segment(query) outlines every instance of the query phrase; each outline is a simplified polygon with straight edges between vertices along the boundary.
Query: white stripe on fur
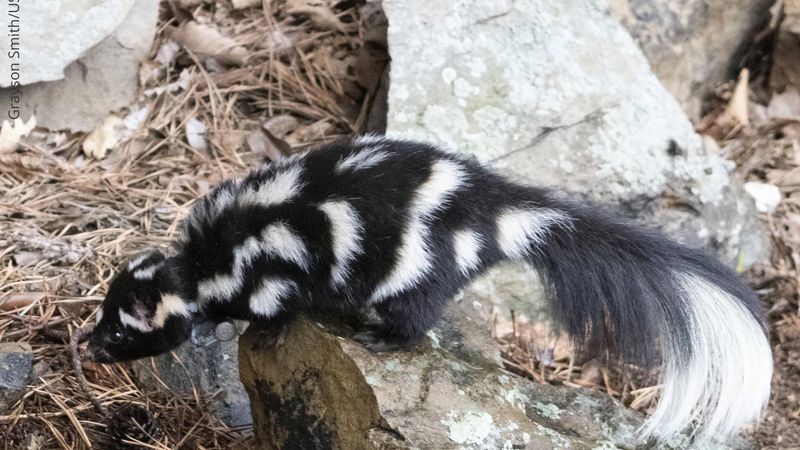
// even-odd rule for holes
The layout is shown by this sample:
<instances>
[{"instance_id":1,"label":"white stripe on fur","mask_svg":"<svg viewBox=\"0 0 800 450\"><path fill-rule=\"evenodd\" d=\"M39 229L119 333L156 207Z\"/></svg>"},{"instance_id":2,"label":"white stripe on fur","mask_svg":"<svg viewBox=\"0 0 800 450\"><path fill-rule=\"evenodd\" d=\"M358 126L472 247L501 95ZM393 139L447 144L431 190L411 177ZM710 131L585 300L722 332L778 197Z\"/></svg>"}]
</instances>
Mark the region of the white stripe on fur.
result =
<instances>
[{"instance_id":1,"label":"white stripe on fur","mask_svg":"<svg viewBox=\"0 0 800 450\"><path fill-rule=\"evenodd\" d=\"M527 255L531 248L543 244L551 226L572 227L571 219L562 212L547 208L535 208L533 209L509 209L499 215L497 219L497 242L502 252L511 259L521 259Z\"/></svg>"},{"instance_id":2,"label":"white stripe on fur","mask_svg":"<svg viewBox=\"0 0 800 450\"><path fill-rule=\"evenodd\" d=\"M713 441L722 443L746 425L758 420L769 399L772 364L771 350L768 340L757 321L740 301L707 281L694 275L677 273L676 277L683 288L685 307L690 311L692 352L688 354L684 345L669 338L669 333L663 333L664 372L661 398L655 411L639 431L643 438L654 436L664 439L671 438L690 427L695 422L700 423L694 431L695 444Z\"/></svg>"},{"instance_id":3,"label":"white stripe on fur","mask_svg":"<svg viewBox=\"0 0 800 450\"><path fill-rule=\"evenodd\" d=\"M292 281L275 278L265 278L257 290L251 296L249 300L249 305L250 309L253 313L263 317L273 317L281 308L281 301L294 291L296 290L296 284Z\"/></svg>"},{"instance_id":4,"label":"white stripe on fur","mask_svg":"<svg viewBox=\"0 0 800 450\"><path fill-rule=\"evenodd\" d=\"M185 317L190 317L190 312L186 304L178 295L172 294L161 294L161 300L158 304L152 321L152 327L155 329L163 328L169 317L179 315Z\"/></svg>"},{"instance_id":5,"label":"white stripe on fur","mask_svg":"<svg viewBox=\"0 0 800 450\"><path fill-rule=\"evenodd\" d=\"M262 182L256 189L249 187L241 192L238 198L238 203L243 206L268 206L280 204L290 200L299 194L303 185L301 178L303 169L299 166L291 166L274 174L272 177Z\"/></svg>"},{"instance_id":6,"label":"white stripe on fur","mask_svg":"<svg viewBox=\"0 0 800 450\"><path fill-rule=\"evenodd\" d=\"M209 212L214 219L218 218L224 210L228 208L234 204L236 200L236 192L240 189L241 179L231 180L231 185L222 190L214 197L210 212Z\"/></svg>"},{"instance_id":7,"label":"white stripe on fur","mask_svg":"<svg viewBox=\"0 0 800 450\"><path fill-rule=\"evenodd\" d=\"M308 251L301 238L292 232L285 224L279 222L267 226L258 237L251 236L234 249L233 256L234 261L232 270L230 274L218 274L212 278L203 280L198 283L198 298L202 303L214 299L221 301L228 301L240 291L244 283L245 269L251 265L254 260L262 254L273 255L287 261L295 263L304 270L308 272Z\"/></svg>"},{"instance_id":8,"label":"white stripe on fur","mask_svg":"<svg viewBox=\"0 0 800 450\"><path fill-rule=\"evenodd\" d=\"M334 256L334 262L331 268L331 283L334 288L343 287L350 272L350 265L357 255L363 251L362 240L363 227L357 212L349 202L338 200L331 200L319 205L319 209L325 213L331 225L332 245Z\"/></svg>"},{"instance_id":9,"label":"white stripe on fur","mask_svg":"<svg viewBox=\"0 0 800 450\"><path fill-rule=\"evenodd\" d=\"M369 133L356 137L352 142L357 145L367 145L378 144L386 141L387 140L385 136L374 133Z\"/></svg>"},{"instance_id":10,"label":"white stripe on fur","mask_svg":"<svg viewBox=\"0 0 800 450\"><path fill-rule=\"evenodd\" d=\"M235 248L233 252L233 267L230 274L218 274L211 278L202 280L198 283L198 300L202 303L214 299L221 301L229 301L242 287L244 280L244 269L248 266L260 255L261 249L257 237L249 237L240 245Z\"/></svg>"},{"instance_id":11,"label":"white stripe on fur","mask_svg":"<svg viewBox=\"0 0 800 450\"><path fill-rule=\"evenodd\" d=\"M479 252L483 246L483 240L479 234L471 230L464 229L456 231L453 236L453 243L455 255L455 261L459 269L465 276L469 275L471 271L477 268L480 262Z\"/></svg>"},{"instance_id":12,"label":"white stripe on fur","mask_svg":"<svg viewBox=\"0 0 800 450\"><path fill-rule=\"evenodd\" d=\"M98 308L95 315L96 320L95 323L98 324L102 320L103 316L103 310L102 303Z\"/></svg>"},{"instance_id":13,"label":"white stripe on fur","mask_svg":"<svg viewBox=\"0 0 800 450\"><path fill-rule=\"evenodd\" d=\"M432 165L430 177L419 188L415 193L409 209L409 220L396 253L396 263L389 275L376 288L370 298L370 302L377 302L410 288L426 275L431 268L430 251L428 247L429 223L436 213L447 205L454 192L464 183L467 175L460 165L452 161L446 160L439 160Z\"/></svg>"},{"instance_id":14,"label":"white stripe on fur","mask_svg":"<svg viewBox=\"0 0 800 450\"><path fill-rule=\"evenodd\" d=\"M355 151L337 163L335 170L338 173L348 170L355 171L370 168L389 158L389 153L382 151L380 146L368 148Z\"/></svg>"},{"instance_id":15,"label":"white stripe on fur","mask_svg":"<svg viewBox=\"0 0 800 450\"><path fill-rule=\"evenodd\" d=\"M293 262L306 272L309 270L309 253L303 240L286 225L279 222L268 226L262 231L260 239L260 245L264 253L278 257L286 261Z\"/></svg>"},{"instance_id":16,"label":"white stripe on fur","mask_svg":"<svg viewBox=\"0 0 800 450\"><path fill-rule=\"evenodd\" d=\"M295 164L299 162L307 156L310 152L310 150L306 150L288 156L284 156L273 162L275 166L280 168L289 166Z\"/></svg>"}]
</instances>

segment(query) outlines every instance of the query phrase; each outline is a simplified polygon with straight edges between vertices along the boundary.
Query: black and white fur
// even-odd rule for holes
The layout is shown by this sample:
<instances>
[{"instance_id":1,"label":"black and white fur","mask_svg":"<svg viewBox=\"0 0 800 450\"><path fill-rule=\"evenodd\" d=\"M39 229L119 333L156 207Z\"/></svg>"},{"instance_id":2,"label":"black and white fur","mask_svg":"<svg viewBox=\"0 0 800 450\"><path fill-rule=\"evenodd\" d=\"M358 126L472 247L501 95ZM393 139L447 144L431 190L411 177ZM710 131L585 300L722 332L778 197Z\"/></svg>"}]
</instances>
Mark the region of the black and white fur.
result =
<instances>
[{"instance_id":1,"label":"black and white fur","mask_svg":"<svg viewBox=\"0 0 800 450\"><path fill-rule=\"evenodd\" d=\"M723 440L758 418L769 396L772 361L770 348L755 295L734 273L702 252L681 246L656 232L619 219L598 208L563 198L548 190L514 183L468 159L422 144L367 135L349 143L334 144L268 164L245 177L226 181L197 202L183 223L175 257L166 258L158 252L142 254L123 266L100 310L89 348L96 360L106 362L133 359L165 352L187 338L194 310L213 318L279 321L305 310L374 308L383 325L359 336L362 342L379 351L417 342L437 321L444 306L463 286L501 260L511 260L534 266L545 284L553 313L580 348L617 355L627 361L646 363L660 360L664 368L660 403L641 431L642 437L665 440L686 431L697 441Z\"/></svg>"}]
</instances>

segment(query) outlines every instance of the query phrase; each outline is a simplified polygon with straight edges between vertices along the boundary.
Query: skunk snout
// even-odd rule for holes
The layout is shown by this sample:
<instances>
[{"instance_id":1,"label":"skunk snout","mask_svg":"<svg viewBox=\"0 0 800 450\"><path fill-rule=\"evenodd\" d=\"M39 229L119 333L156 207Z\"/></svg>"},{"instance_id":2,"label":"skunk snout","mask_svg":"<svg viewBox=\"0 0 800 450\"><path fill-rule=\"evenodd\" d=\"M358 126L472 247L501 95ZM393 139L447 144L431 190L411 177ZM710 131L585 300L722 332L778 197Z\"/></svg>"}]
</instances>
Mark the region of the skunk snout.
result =
<instances>
[{"instance_id":1,"label":"skunk snout","mask_svg":"<svg viewBox=\"0 0 800 450\"><path fill-rule=\"evenodd\" d=\"M93 362L100 363L110 363L115 362L115 358L107 351L103 347L97 343L93 336L89 340L87 348L87 352L89 357Z\"/></svg>"}]
</instances>

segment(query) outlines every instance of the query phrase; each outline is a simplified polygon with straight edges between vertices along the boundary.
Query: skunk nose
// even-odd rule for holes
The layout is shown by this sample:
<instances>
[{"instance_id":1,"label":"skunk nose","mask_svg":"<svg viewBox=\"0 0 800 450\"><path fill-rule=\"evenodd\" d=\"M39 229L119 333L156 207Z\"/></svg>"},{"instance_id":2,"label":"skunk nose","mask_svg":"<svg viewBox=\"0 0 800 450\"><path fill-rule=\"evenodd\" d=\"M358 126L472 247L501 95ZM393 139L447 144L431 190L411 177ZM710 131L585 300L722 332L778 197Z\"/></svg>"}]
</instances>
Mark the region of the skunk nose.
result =
<instances>
[{"instance_id":1,"label":"skunk nose","mask_svg":"<svg viewBox=\"0 0 800 450\"><path fill-rule=\"evenodd\" d=\"M101 348L90 344L88 348L88 353L89 357L93 362L100 363L109 363L114 362L114 358L105 350Z\"/></svg>"}]
</instances>

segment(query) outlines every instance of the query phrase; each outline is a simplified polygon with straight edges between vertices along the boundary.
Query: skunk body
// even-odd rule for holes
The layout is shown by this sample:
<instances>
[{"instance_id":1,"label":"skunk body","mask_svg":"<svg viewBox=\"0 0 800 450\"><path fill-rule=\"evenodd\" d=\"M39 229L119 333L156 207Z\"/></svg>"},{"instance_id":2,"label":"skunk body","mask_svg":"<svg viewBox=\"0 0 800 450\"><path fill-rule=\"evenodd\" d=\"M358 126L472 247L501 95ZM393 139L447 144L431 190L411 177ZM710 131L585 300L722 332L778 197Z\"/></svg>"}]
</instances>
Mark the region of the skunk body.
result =
<instances>
[{"instance_id":1,"label":"skunk body","mask_svg":"<svg viewBox=\"0 0 800 450\"><path fill-rule=\"evenodd\" d=\"M663 389L658 407L641 431L642 437L666 439L687 431L697 440L724 439L757 419L769 396L771 353L755 295L733 272L705 254L670 241L661 234L618 219L600 209L560 197L548 190L516 184L468 159L423 144L365 136L350 143L334 144L269 164L240 179L228 180L197 202L183 223L175 257L167 258L157 252L141 255L125 265L111 286L89 347L97 361L125 360L160 353L186 339L192 311L196 308L215 319L280 320L300 311L326 308L375 309L383 324L358 338L376 351L416 342L436 323L445 304L469 282L502 259L533 265L543 280L554 315L582 350L613 353L629 362L663 364Z\"/></svg>"}]
</instances>

